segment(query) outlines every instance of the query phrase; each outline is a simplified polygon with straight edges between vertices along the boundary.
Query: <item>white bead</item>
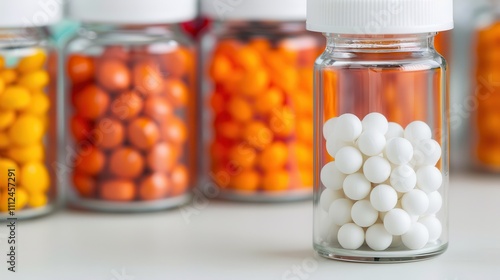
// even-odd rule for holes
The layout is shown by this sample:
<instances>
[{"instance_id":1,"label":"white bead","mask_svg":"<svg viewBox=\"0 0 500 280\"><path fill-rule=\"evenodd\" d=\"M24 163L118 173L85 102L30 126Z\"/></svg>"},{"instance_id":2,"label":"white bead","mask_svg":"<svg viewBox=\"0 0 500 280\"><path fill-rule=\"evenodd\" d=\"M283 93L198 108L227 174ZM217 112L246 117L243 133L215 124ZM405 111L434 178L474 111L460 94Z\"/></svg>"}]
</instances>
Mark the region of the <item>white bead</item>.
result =
<instances>
[{"instance_id":1,"label":"white bead","mask_svg":"<svg viewBox=\"0 0 500 280\"><path fill-rule=\"evenodd\" d=\"M389 162L385 159L378 156L367 159L363 167L363 171L365 176L370 182L378 184L382 183L390 177L391 173L391 166Z\"/></svg>"},{"instance_id":2,"label":"white bead","mask_svg":"<svg viewBox=\"0 0 500 280\"><path fill-rule=\"evenodd\" d=\"M322 169L320 173L320 178L322 183L326 188L334 190L341 190L343 186L343 183L346 177L346 175L339 171L335 164L335 162L330 162L325 165Z\"/></svg>"},{"instance_id":3,"label":"white bead","mask_svg":"<svg viewBox=\"0 0 500 280\"><path fill-rule=\"evenodd\" d=\"M333 157L338 153L338 151L344 147L349 146L353 146L353 144L351 143L345 142L330 135L330 139L326 141L326 149L329 155Z\"/></svg>"},{"instance_id":4,"label":"white bead","mask_svg":"<svg viewBox=\"0 0 500 280\"><path fill-rule=\"evenodd\" d=\"M404 130L402 126L397 123L391 122L388 125L388 130L385 136L387 140L387 141L393 138L397 138L398 137L403 138L404 136Z\"/></svg>"},{"instance_id":5,"label":"white bead","mask_svg":"<svg viewBox=\"0 0 500 280\"><path fill-rule=\"evenodd\" d=\"M371 184L365 177L362 173L353 173L355 174L348 175L344 181L343 186L343 191L347 197L353 200L359 200L363 199L369 195L371 190Z\"/></svg>"},{"instance_id":6,"label":"white bead","mask_svg":"<svg viewBox=\"0 0 500 280\"><path fill-rule=\"evenodd\" d=\"M325 240L328 244L338 244L338 232L340 228L340 226L334 224L330 227L329 232Z\"/></svg>"},{"instance_id":7,"label":"white bead","mask_svg":"<svg viewBox=\"0 0 500 280\"><path fill-rule=\"evenodd\" d=\"M398 197L397 193L391 186L385 185L377 185L371 192L370 197L370 201L373 207L378 211L382 212L386 212L394 208L398 201Z\"/></svg>"},{"instance_id":8,"label":"white bead","mask_svg":"<svg viewBox=\"0 0 500 280\"><path fill-rule=\"evenodd\" d=\"M353 142L359 137L362 132L362 126L361 122L358 117L352 114L343 114L337 119L335 126L335 137L337 137L343 141L348 142Z\"/></svg>"},{"instance_id":9,"label":"white bead","mask_svg":"<svg viewBox=\"0 0 500 280\"><path fill-rule=\"evenodd\" d=\"M335 131L335 126L338 118L332 118L325 122L323 128L323 135L326 140L328 140L329 139L331 134Z\"/></svg>"},{"instance_id":10,"label":"white bead","mask_svg":"<svg viewBox=\"0 0 500 280\"><path fill-rule=\"evenodd\" d=\"M431 166L435 166L441 158L442 152L441 147L438 142L432 139L426 139L418 142L415 146L415 155L418 154L418 158L414 158L418 166L427 165Z\"/></svg>"},{"instance_id":11,"label":"white bead","mask_svg":"<svg viewBox=\"0 0 500 280\"><path fill-rule=\"evenodd\" d=\"M387 249L392 244L393 240L393 236L389 233L387 231L383 225L381 224L375 224L368 228L366 232L366 242L368 246L372 249L376 251L382 251Z\"/></svg>"},{"instance_id":12,"label":"white bead","mask_svg":"<svg viewBox=\"0 0 500 280\"><path fill-rule=\"evenodd\" d=\"M438 213L441 210L443 202L441 194L437 191L436 191L428 194L429 202L429 206L427 212L424 214L429 215L430 215Z\"/></svg>"},{"instance_id":13,"label":"white bead","mask_svg":"<svg viewBox=\"0 0 500 280\"><path fill-rule=\"evenodd\" d=\"M407 212L398 208L396 208L389 211L385 214L384 221L384 226L388 232L394 235L401 235L405 233L410 229L411 225L411 218Z\"/></svg>"},{"instance_id":14,"label":"white bead","mask_svg":"<svg viewBox=\"0 0 500 280\"><path fill-rule=\"evenodd\" d=\"M420 219L419 218L419 222L424 225L427 229L429 233L429 242L434 242L438 240L441 236L442 232L442 225L440 221L434 216L426 216Z\"/></svg>"},{"instance_id":15,"label":"white bead","mask_svg":"<svg viewBox=\"0 0 500 280\"><path fill-rule=\"evenodd\" d=\"M358 171L361 167L363 163L362 153L357 149L353 147L348 146L339 150L335 156L335 162L336 166L342 173L347 174L352 174Z\"/></svg>"},{"instance_id":16,"label":"white bead","mask_svg":"<svg viewBox=\"0 0 500 280\"><path fill-rule=\"evenodd\" d=\"M384 135L387 133L388 129L388 122L385 116L379 113L374 112L376 113L371 113L365 116L365 117L362 121L362 126L364 131L373 130L374 130Z\"/></svg>"},{"instance_id":17,"label":"white bead","mask_svg":"<svg viewBox=\"0 0 500 280\"><path fill-rule=\"evenodd\" d=\"M403 208L408 214L413 215L419 216L425 213L428 209L429 205L429 201L428 197L426 193L418 189L414 189L407 193L402 197L401 202Z\"/></svg>"},{"instance_id":18,"label":"white bead","mask_svg":"<svg viewBox=\"0 0 500 280\"><path fill-rule=\"evenodd\" d=\"M385 155L390 162L397 165L405 165L412 160L414 151L411 142L403 138L397 137L392 139L388 141L385 150Z\"/></svg>"},{"instance_id":19,"label":"white bead","mask_svg":"<svg viewBox=\"0 0 500 280\"><path fill-rule=\"evenodd\" d=\"M338 240L341 246L346 249L355 250L362 246L364 242L365 237L364 236L364 232L362 228L352 223L343 225L339 230L338 235Z\"/></svg>"},{"instance_id":20,"label":"white bead","mask_svg":"<svg viewBox=\"0 0 500 280\"><path fill-rule=\"evenodd\" d=\"M357 143L359 148L362 153L368 156L375 156L381 154L384 150L386 144L386 140L384 135L374 130L370 130L363 132L359 138Z\"/></svg>"},{"instance_id":21,"label":"white bead","mask_svg":"<svg viewBox=\"0 0 500 280\"><path fill-rule=\"evenodd\" d=\"M329 211L329 216L334 223L340 226L352 222L351 213L352 205L353 207L353 202L348 199L342 198L334 201L331 205Z\"/></svg>"},{"instance_id":22,"label":"white bead","mask_svg":"<svg viewBox=\"0 0 500 280\"><path fill-rule=\"evenodd\" d=\"M425 122L419 121L414 121L407 126L404 132L404 137L408 140L413 143L417 142L421 140L430 139L432 138L432 133L430 128Z\"/></svg>"},{"instance_id":23,"label":"white bead","mask_svg":"<svg viewBox=\"0 0 500 280\"><path fill-rule=\"evenodd\" d=\"M370 202L367 200L360 200L353 205L351 211L352 220L353 220L356 225L363 227L368 227L376 223L376 222L378 218L378 210L374 209Z\"/></svg>"},{"instance_id":24,"label":"white bead","mask_svg":"<svg viewBox=\"0 0 500 280\"><path fill-rule=\"evenodd\" d=\"M400 193L405 193L415 188L417 181L417 177L415 172L410 166L406 165L401 165L403 166L396 167L392 172L390 177L390 181L393 188Z\"/></svg>"},{"instance_id":25,"label":"white bead","mask_svg":"<svg viewBox=\"0 0 500 280\"><path fill-rule=\"evenodd\" d=\"M323 211L319 211L317 215L318 215L318 217L316 221L314 226L315 228L315 235L324 241L326 240L330 232L331 228L334 224L329 217L328 213Z\"/></svg>"},{"instance_id":26,"label":"white bead","mask_svg":"<svg viewBox=\"0 0 500 280\"><path fill-rule=\"evenodd\" d=\"M421 249L428 243L429 239L429 233L426 227L422 224L418 222L411 226L411 228L406 233L401 236L404 245L408 248L412 250L416 250Z\"/></svg>"},{"instance_id":27,"label":"white bead","mask_svg":"<svg viewBox=\"0 0 500 280\"><path fill-rule=\"evenodd\" d=\"M344 197L342 191L337 191L330 189L325 189L322 193L320 197L320 201L319 204L321 208L322 209L327 212L328 212L332 203L336 200Z\"/></svg>"},{"instance_id":28,"label":"white bead","mask_svg":"<svg viewBox=\"0 0 500 280\"><path fill-rule=\"evenodd\" d=\"M441 172L439 169L433 166L425 166L418 169L416 173L417 177L417 184L418 188L427 193L430 193L438 190L442 186L443 178Z\"/></svg>"}]
</instances>

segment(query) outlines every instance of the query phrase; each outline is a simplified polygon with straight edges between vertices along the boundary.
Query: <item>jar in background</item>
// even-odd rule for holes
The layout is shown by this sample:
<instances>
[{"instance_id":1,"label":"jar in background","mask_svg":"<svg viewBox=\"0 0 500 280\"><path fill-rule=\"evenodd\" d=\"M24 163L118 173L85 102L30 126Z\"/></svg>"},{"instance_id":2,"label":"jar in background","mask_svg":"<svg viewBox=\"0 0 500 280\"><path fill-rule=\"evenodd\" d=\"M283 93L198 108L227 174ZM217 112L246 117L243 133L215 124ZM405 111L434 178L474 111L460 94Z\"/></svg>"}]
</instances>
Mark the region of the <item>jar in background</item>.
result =
<instances>
[{"instance_id":1,"label":"jar in background","mask_svg":"<svg viewBox=\"0 0 500 280\"><path fill-rule=\"evenodd\" d=\"M449 182L449 130L446 61L434 50L434 37L437 32L453 28L452 1L419 0L394 2L381 0L363 1L333 0L308 0L307 29L323 33L328 41L326 50L315 63L315 109L314 192L314 247L322 257L357 262L397 262L421 260L440 254L446 250L448 243L447 191ZM388 15L383 23L377 21L377 15Z\"/></svg>"},{"instance_id":2,"label":"jar in background","mask_svg":"<svg viewBox=\"0 0 500 280\"><path fill-rule=\"evenodd\" d=\"M147 211L174 207L188 202L190 187L196 183L196 141L196 59L195 44L180 30L179 23L193 19L196 15L196 0L173 1L133 0L129 1L109 0L75 0L70 3L70 16L83 22L82 29L65 47L65 93L67 108L68 147L66 152L71 160L72 170L70 175L71 199L74 204L88 209L110 211Z\"/></svg>"},{"instance_id":3,"label":"jar in background","mask_svg":"<svg viewBox=\"0 0 500 280\"><path fill-rule=\"evenodd\" d=\"M213 21L212 28L202 37L204 72L205 79L203 89L204 106L203 115L203 180L202 188L208 188L216 183L219 197L232 200L267 202L309 199L312 195L313 104L312 100L314 60L324 47L324 38L305 30L306 0L249 1L239 2L227 10L219 10L211 0L202 1L202 13Z\"/></svg>"},{"instance_id":4,"label":"jar in background","mask_svg":"<svg viewBox=\"0 0 500 280\"><path fill-rule=\"evenodd\" d=\"M5 220L10 217L29 218L49 213L57 204L58 199L57 180L53 165L57 160L57 51L50 41L46 26L57 23L61 19L62 7L56 4L52 14L44 14L43 20L36 16L41 8L36 0L21 0L17 1L0 1L0 11L6 11L0 18L0 219Z\"/></svg>"}]
</instances>

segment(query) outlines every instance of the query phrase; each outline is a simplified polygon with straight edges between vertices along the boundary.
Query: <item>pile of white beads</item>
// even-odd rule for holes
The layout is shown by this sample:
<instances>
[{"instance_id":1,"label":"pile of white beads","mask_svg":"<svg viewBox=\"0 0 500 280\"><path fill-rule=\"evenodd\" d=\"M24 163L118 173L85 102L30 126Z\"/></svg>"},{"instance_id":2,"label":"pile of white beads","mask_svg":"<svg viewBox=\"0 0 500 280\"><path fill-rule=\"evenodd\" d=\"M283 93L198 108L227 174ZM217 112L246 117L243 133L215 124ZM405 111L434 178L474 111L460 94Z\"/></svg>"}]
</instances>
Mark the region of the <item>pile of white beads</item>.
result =
<instances>
[{"instance_id":1,"label":"pile of white beads","mask_svg":"<svg viewBox=\"0 0 500 280\"><path fill-rule=\"evenodd\" d=\"M412 122L405 129L397 123L389 123L381 113L370 113L362 121L353 114L345 114L327 121L323 129L327 151L335 160L325 165L320 174L322 184L326 188L322 193L319 202L323 217L319 222L321 239L332 245L339 244L344 248L354 250L360 248L365 242L373 250L380 251L404 245L408 249L414 250L421 249L430 243L436 242L441 236L442 224L435 214L440 211L443 201L439 192L443 179L441 171L435 167L441 157L442 152L440 144L432 139L431 129L426 123L419 121Z\"/></svg>"}]
</instances>

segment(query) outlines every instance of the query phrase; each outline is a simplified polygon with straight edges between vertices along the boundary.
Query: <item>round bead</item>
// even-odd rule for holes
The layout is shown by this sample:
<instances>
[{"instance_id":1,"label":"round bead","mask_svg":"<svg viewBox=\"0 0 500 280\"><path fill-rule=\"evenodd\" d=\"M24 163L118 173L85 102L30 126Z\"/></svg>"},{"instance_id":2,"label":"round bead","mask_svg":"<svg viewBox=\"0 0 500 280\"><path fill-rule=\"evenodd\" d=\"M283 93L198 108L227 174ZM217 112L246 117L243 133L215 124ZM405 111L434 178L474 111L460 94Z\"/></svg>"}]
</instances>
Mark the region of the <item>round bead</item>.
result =
<instances>
[{"instance_id":1,"label":"round bead","mask_svg":"<svg viewBox=\"0 0 500 280\"><path fill-rule=\"evenodd\" d=\"M378 184L386 181L390 177L391 173L391 166L389 162L385 159L381 157L375 156L367 159L363 167L363 171L365 176L370 182Z\"/></svg>"},{"instance_id":2,"label":"round bead","mask_svg":"<svg viewBox=\"0 0 500 280\"><path fill-rule=\"evenodd\" d=\"M359 200L363 199L369 195L371 188L371 184L365 177L362 173L353 173L355 174L348 175L344 181L343 188L345 195L349 198L353 200Z\"/></svg>"},{"instance_id":3,"label":"round bead","mask_svg":"<svg viewBox=\"0 0 500 280\"><path fill-rule=\"evenodd\" d=\"M383 225L381 224L375 224L368 228L366 232L366 242L368 246L372 249L376 251L382 251L387 249L392 244L393 240L393 236L389 233L387 231Z\"/></svg>"},{"instance_id":4,"label":"round bead","mask_svg":"<svg viewBox=\"0 0 500 280\"><path fill-rule=\"evenodd\" d=\"M387 140L387 141L393 138L397 138L398 137L403 138L404 136L404 130L402 126L397 123L391 122L388 125L388 130L385 136Z\"/></svg>"},{"instance_id":5,"label":"round bead","mask_svg":"<svg viewBox=\"0 0 500 280\"><path fill-rule=\"evenodd\" d=\"M404 137L411 142L414 143L418 142L418 141L427 139L431 139L432 135L432 133L430 127L424 122L420 121L414 121L407 126L404 132Z\"/></svg>"},{"instance_id":6,"label":"round bead","mask_svg":"<svg viewBox=\"0 0 500 280\"><path fill-rule=\"evenodd\" d=\"M362 126L364 131L373 130L378 132L384 135L387 133L388 129L388 122L385 116L379 113L374 112L376 113L371 113L365 116L365 117L362 121Z\"/></svg>"},{"instance_id":7,"label":"round bead","mask_svg":"<svg viewBox=\"0 0 500 280\"><path fill-rule=\"evenodd\" d=\"M352 144L350 144L334 137L330 137L330 138L326 143L326 149L329 155L333 157L335 157L339 150L347 146L352 146Z\"/></svg>"},{"instance_id":8,"label":"round bead","mask_svg":"<svg viewBox=\"0 0 500 280\"><path fill-rule=\"evenodd\" d=\"M393 209L396 205L398 201L398 195L396 191L390 186L386 185L377 185L371 192L370 197L370 201L374 209L381 212L386 212Z\"/></svg>"},{"instance_id":9,"label":"round bead","mask_svg":"<svg viewBox=\"0 0 500 280\"><path fill-rule=\"evenodd\" d=\"M442 225L440 221L434 216L426 216L420 219L419 218L419 223L423 224L427 229L429 233L429 242L434 242L438 240L441 236L442 232Z\"/></svg>"},{"instance_id":10,"label":"round bead","mask_svg":"<svg viewBox=\"0 0 500 280\"><path fill-rule=\"evenodd\" d=\"M328 212L332 203L336 200L344 197L342 192L340 191L336 191L329 189L325 189L322 193L320 197L320 203L319 201L320 206L324 211Z\"/></svg>"},{"instance_id":11,"label":"round bead","mask_svg":"<svg viewBox=\"0 0 500 280\"><path fill-rule=\"evenodd\" d=\"M361 167L363 163L363 158L361 152L357 149L351 146L347 146L339 150L335 156L335 162L336 166L342 173L347 174L352 174L358 171Z\"/></svg>"},{"instance_id":12,"label":"round bead","mask_svg":"<svg viewBox=\"0 0 500 280\"><path fill-rule=\"evenodd\" d=\"M430 215L438 213L441 209L443 202L441 194L437 191L428 193L429 205L427 212L424 214L429 215Z\"/></svg>"},{"instance_id":13,"label":"round bead","mask_svg":"<svg viewBox=\"0 0 500 280\"><path fill-rule=\"evenodd\" d=\"M412 160L414 151L412 144L408 140L403 138L397 137L392 139L388 141L385 150L385 154L388 160L394 164L399 165L405 165Z\"/></svg>"},{"instance_id":14,"label":"round bead","mask_svg":"<svg viewBox=\"0 0 500 280\"><path fill-rule=\"evenodd\" d=\"M331 205L329 209L329 216L332 221L336 224L340 226L352 222L351 214L351 210L353 205L353 202L348 199L342 198L334 201Z\"/></svg>"},{"instance_id":15,"label":"round bead","mask_svg":"<svg viewBox=\"0 0 500 280\"><path fill-rule=\"evenodd\" d=\"M429 239L429 233L426 227L422 224L418 222L411 226L411 227L406 233L401 236L404 245L408 248L412 250L416 250L421 249L428 243Z\"/></svg>"},{"instance_id":16,"label":"round bead","mask_svg":"<svg viewBox=\"0 0 500 280\"><path fill-rule=\"evenodd\" d=\"M320 177L321 181L326 188L334 190L341 190L343 186L343 183L346 177L346 175L339 171L335 164L335 162L330 162L325 165L322 169L320 173Z\"/></svg>"},{"instance_id":17,"label":"round bead","mask_svg":"<svg viewBox=\"0 0 500 280\"><path fill-rule=\"evenodd\" d=\"M401 200L402 206L405 211L409 214L418 216L424 214L428 210L429 204L429 200L427 194L420 190L414 189L404 195Z\"/></svg>"},{"instance_id":18,"label":"round bead","mask_svg":"<svg viewBox=\"0 0 500 280\"><path fill-rule=\"evenodd\" d=\"M419 154L418 158L414 156L414 158L416 161L416 166L421 166L425 165L434 166L437 164L441 157L442 151L441 147L438 142L432 139L426 139L419 141L417 145L416 143L415 154Z\"/></svg>"},{"instance_id":19,"label":"round bead","mask_svg":"<svg viewBox=\"0 0 500 280\"><path fill-rule=\"evenodd\" d=\"M410 229L411 225L411 218L407 212L401 209L397 208L391 210L387 212L384 218L384 226L388 232L394 235L401 235L406 233Z\"/></svg>"},{"instance_id":20,"label":"round bead","mask_svg":"<svg viewBox=\"0 0 500 280\"><path fill-rule=\"evenodd\" d=\"M438 190L442 186L443 179L442 175L439 169L433 166L425 166L418 169L416 173L417 179L417 184L418 188L427 193L430 193Z\"/></svg>"},{"instance_id":21,"label":"round bead","mask_svg":"<svg viewBox=\"0 0 500 280\"><path fill-rule=\"evenodd\" d=\"M332 118L325 122L324 126L323 127L323 135L326 140L328 140L332 134L335 130L335 125L337 121L338 118Z\"/></svg>"},{"instance_id":22,"label":"round bead","mask_svg":"<svg viewBox=\"0 0 500 280\"><path fill-rule=\"evenodd\" d=\"M341 246L346 249L355 250L362 246L364 242L364 230L360 227L352 223L343 225L338 232L338 240Z\"/></svg>"},{"instance_id":23,"label":"round bead","mask_svg":"<svg viewBox=\"0 0 500 280\"><path fill-rule=\"evenodd\" d=\"M368 156L374 156L378 155L382 153L385 147L386 143L386 139L384 135L374 130L369 130L362 133L358 140L358 147L362 153Z\"/></svg>"},{"instance_id":24,"label":"round bead","mask_svg":"<svg viewBox=\"0 0 500 280\"><path fill-rule=\"evenodd\" d=\"M337 119L335 126L335 136L343 141L350 142L354 141L359 137L362 132L362 126L361 122L358 117L352 114L343 114Z\"/></svg>"},{"instance_id":25,"label":"round bead","mask_svg":"<svg viewBox=\"0 0 500 280\"><path fill-rule=\"evenodd\" d=\"M379 215L377 210L372 207L371 203L367 200L360 200L353 205L351 211L352 221L353 219L354 223L361 227L368 227L376 223Z\"/></svg>"},{"instance_id":26,"label":"round bead","mask_svg":"<svg viewBox=\"0 0 500 280\"><path fill-rule=\"evenodd\" d=\"M405 193L415 188L417 181L417 177L415 172L410 166L406 165L402 165L395 168L392 172L390 178L390 182L394 189L400 193Z\"/></svg>"}]
</instances>

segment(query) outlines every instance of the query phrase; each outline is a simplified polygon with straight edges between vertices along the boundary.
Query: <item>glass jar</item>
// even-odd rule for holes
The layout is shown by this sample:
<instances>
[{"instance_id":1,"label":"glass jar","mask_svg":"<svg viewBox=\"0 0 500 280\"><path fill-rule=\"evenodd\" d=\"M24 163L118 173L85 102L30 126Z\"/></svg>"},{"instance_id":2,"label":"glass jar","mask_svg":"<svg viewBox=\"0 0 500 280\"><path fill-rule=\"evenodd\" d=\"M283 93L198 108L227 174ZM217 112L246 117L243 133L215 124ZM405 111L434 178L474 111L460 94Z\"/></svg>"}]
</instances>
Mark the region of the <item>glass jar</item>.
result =
<instances>
[{"instance_id":1,"label":"glass jar","mask_svg":"<svg viewBox=\"0 0 500 280\"><path fill-rule=\"evenodd\" d=\"M134 0L125 2L113 0L100 1L74 0L70 6L70 13L74 18L83 22L82 29L65 47L66 76L65 80L68 136L67 159L72 169L69 175L70 197L74 204L87 209L107 211L148 211L176 207L189 201L191 186L196 183L196 82L196 55L194 43L181 31L178 23L193 19L196 13L196 4L194 0L181 2L175 1Z\"/></svg>"},{"instance_id":2,"label":"glass jar","mask_svg":"<svg viewBox=\"0 0 500 280\"><path fill-rule=\"evenodd\" d=\"M314 193L314 248L322 257L357 262L396 262L420 260L440 254L446 250L448 243L447 191L449 182L449 131L446 61L434 50L434 37L437 31L452 29L452 1L420 1L426 5L412 6L407 2L399 2L398 7L391 7L391 2L373 0L373 6L363 6L365 1L357 1L351 6L343 5L344 0L310 0L308 8L308 29L324 33L327 39L327 48L315 63L315 108ZM384 26L369 26L373 19L358 16L369 10L375 15L395 9L400 12L390 13ZM419 18L425 14L427 19L419 22L400 20ZM440 13L429 13L429 8Z\"/></svg>"},{"instance_id":3,"label":"glass jar","mask_svg":"<svg viewBox=\"0 0 500 280\"><path fill-rule=\"evenodd\" d=\"M39 10L38 2L33 0L23 0L14 2L3 1L0 5L0 10L9 12L0 18L0 219L15 218L30 218L46 214L54 209L58 201L56 170L51 167L57 160L57 51L50 41L46 26L53 24L60 20L62 7L55 5L52 14L44 14L44 20L35 20L34 14ZM24 20L30 21L28 26Z\"/></svg>"},{"instance_id":4,"label":"glass jar","mask_svg":"<svg viewBox=\"0 0 500 280\"><path fill-rule=\"evenodd\" d=\"M216 13L211 1L202 1L204 13L214 21L213 26L204 36L202 42L205 80L203 90L205 107L203 111L204 142L203 183L202 188L210 188L215 182L220 198L232 200L264 202L289 201L312 198L312 160L313 128L312 121L313 111L312 96L313 82L312 77L314 61L324 46L324 38L305 29L305 0L280 0L271 5L265 0L242 2L226 14ZM281 9L286 3L287 9Z\"/></svg>"}]
</instances>

